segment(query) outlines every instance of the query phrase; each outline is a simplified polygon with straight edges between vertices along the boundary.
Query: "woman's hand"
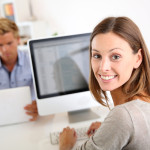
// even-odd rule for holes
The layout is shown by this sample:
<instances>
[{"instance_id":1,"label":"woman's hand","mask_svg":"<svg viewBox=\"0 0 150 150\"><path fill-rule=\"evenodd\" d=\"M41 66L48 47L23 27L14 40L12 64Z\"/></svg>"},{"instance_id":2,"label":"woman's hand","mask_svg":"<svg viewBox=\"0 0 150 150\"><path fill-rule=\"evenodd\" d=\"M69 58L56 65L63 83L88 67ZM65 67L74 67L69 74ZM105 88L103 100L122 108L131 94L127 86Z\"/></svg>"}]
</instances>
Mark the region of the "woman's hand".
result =
<instances>
[{"instance_id":1,"label":"woman's hand","mask_svg":"<svg viewBox=\"0 0 150 150\"><path fill-rule=\"evenodd\" d=\"M102 122L96 122L92 123L87 132L87 134L89 137L94 134L96 130L100 127L101 123Z\"/></svg>"},{"instance_id":2,"label":"woman's hand","mask_svg":"<svg viewBox=\"0 0 150 150\"><path fill-rule=\"evenodd\" d=\"M71 150L75 144L77 139L77 136L75 131L72 127L72 129L68 127L66 129L65 127L61 133L60 132L59 141L59 150Z\"/></svg>"},{"instance_id":3,"label":"woman's hand","mask_svg":"<svg viewBox=\"0 0 150 150\"><path fill-rule=\"evenodd\" d=\"M25 110L27 110L26 114L32 116L32 119L31 117L30 121L34 121L37 120L38 116L38 113L36 101L35 100L31 102L33 103L31 104L29 104L24 107Z\"/></svg>"}]
</instances>

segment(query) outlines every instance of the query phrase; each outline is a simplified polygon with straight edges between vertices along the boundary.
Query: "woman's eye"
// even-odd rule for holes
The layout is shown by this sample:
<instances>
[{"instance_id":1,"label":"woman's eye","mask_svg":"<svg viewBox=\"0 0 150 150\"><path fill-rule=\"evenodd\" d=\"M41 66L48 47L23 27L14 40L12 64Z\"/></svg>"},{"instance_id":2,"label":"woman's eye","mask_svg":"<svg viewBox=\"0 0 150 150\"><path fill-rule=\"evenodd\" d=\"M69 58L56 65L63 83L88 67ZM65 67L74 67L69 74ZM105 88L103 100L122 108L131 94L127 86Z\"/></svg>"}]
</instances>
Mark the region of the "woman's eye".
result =
<instances>
[{"instance_id":1,"label":"woman's eye","mask_svg":"<svg viewBox=\"0 0 150 150\"><path fill-rule=\"evenodd\" d=\"M113 60L117 60L121 57L119 55L115 55L113 56L112 57Z\"/></svg>"},{"instance_id":2,"label":"woman's eye","mask_svg":"<svg viewBox=\"0 0 150 150\"><path fill-rule=\"evenodd\" d=\"M92 58L93 57L97 59L102 57L101 56L97 54L93 54Z\"/></svg>"}]
</instances>

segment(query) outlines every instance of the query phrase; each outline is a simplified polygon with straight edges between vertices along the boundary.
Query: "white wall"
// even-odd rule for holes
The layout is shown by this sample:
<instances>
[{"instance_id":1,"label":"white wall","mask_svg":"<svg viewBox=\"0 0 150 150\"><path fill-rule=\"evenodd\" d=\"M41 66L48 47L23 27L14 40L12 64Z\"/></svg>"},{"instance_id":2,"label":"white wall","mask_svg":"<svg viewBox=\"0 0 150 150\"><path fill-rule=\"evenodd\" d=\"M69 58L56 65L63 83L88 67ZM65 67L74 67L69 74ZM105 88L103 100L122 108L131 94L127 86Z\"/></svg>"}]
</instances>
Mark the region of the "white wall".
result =
<instances>
[{"instance_id":1,"label":"white wall","mask_svg":"<svg viewBox=\"0 0 150 150\"><path fill-rule=\"evenodd\" d=\"M150 49L150 39L149 41L150 35L150 1L148 0L28 0L29 1L31 1L33 13L34 15L37 19L46 21L49 24L50 28L50 34L53 34L54 32L58 32L58 34L69 34L87 32L91 32L96 24L101 20L106 17L109 16L126 16L131 18L139 27L140 28L149 49ZM23 8L23 1L27 1L27 0L19 0L22 2L22 6ZM25 11L24 14L28 14ZM16 1L18 0L13 0Z\"/></svg>"},{"instance_id":2,"label":"white wall","mask_svg":"<svg viewBox=\"0 0 150 150\"><path fill-rule=\"evenodd\" d=\"M42 19L46 20L49 24L51 29L51 32L57 32L60 34L70 34L75 33L88 32L92 31L95 25L102 19L108 16L125 16L129 17L139 26L147 44L147 45L150 50L150 1L148 0L32 0L32 2L33 12L37 19Z\"/></svg>"}]
</instances>

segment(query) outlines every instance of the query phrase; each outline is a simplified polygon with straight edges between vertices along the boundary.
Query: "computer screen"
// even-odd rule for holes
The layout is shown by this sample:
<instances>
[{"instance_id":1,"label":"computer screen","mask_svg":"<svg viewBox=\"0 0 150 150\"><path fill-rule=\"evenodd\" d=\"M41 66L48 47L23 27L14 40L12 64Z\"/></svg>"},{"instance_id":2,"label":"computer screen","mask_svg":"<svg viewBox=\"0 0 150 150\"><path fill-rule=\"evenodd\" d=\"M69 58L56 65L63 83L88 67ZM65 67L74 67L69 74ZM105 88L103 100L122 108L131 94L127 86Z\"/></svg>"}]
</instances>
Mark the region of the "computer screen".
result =
<instances>
[{"instance_id":1,"label":"computer screen","mask_svg":"<svg viewBox=\"0 0 150 150\"><path fill-rule=\"evenodd\" d=\"M89 53L90 33L83 33L85 34L80 34L64 36L60 36L48 38L31 40L29 42L29 46L32 66L34 81L36 91L36 95L38 106L39 114L44 115L50 114L54 114L59 112L79 110L99 105L93 98L90 93L88 88L89 80Z\"/></svg>"}]
</instances>

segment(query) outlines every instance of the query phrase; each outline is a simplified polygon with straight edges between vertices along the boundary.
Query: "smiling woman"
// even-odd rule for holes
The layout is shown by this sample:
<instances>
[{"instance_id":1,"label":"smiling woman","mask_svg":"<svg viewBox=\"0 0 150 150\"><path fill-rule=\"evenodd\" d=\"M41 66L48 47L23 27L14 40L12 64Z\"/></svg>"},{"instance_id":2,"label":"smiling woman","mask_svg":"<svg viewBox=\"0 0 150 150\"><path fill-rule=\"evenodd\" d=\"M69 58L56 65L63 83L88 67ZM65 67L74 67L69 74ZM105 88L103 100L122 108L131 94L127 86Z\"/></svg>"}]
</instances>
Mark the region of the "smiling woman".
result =
<instances>
[{"instance_id":1,"label":"smiling woman","mask_svg":"<svg viewBox=\"0 0 150 150\"><path fill-rule=\"evenodd\" d=\"M108 32L110 33L103 34L99 34L94 37L92 42L91 61L92 68L97 81L103 91L111 91L121 86L128 81L131 76L133 69L138 68L138 67L141 63L142 60L141 49L135 54L134 55L130 46L124 39L112 32ZM126 70L126 73L124 73L124 70Z\"/></svg>"},{"instance_id":2,"label":"smiling woman","mask_svg":"<svg viewBox=\"0 0 150 150\"><path fill-rule=\"evenodd\" d=\"M122 149L131 150L146 150L150 149L150 141L149 143L150 135L150 83L150 59L148 51L139 29L133 21L126 17L110 17L105 19L101 22L95 27L91 36L90 45L90 90L97 101L104 105L108 107L108 99L105 91L110 91L115 107L110 112L106 118L103 123L96 122L92 124L87 132L88 135L91 136L90 139L82 145L79 149L86 150L94 150L98 149L111 150L124 150ZM77 137L74 129L66 128L60 135L60 150L71 150L71 149L75 143ZM92 135L91 135L92 131L97 131Z\"/></svg>"},{"instance_id":3,"label":"smiling woman","mask_svg":"<svg viewBox=\"0 0 150 150\"><path fill-rule=\"evenodd\" d=\"M128 76L129 81L128 79L125 85L122 81L122 88L123 92L126 96L125 100L128 101L134 96L137 95L142 96L143 86L147 86L146 94L150 90L149 86L147 84L146 78L149 79L150 74L148 70L149 70L149 59L148 57L149 53L142 36L139 29L135 24L133 21L126 17L122 17L114 18L116 17L111 17L106 19L105 19L100 23L96 26L91 37L91 47L90 45L91 52L90 54L92 59L92 49L94 49L93 45L97 46L95 42L98 40L97 44L98 43L101 42L101 44L99 44L98 50L101 50L103 55L107 51L109 51L111 55L112 53L113 55L113 59L117 57L118 58L119 56L119 59L111 61L111 64L113 64L113 68L119 67L121 69L120 71L123 75L123 77L116 74L118 79L120 79L124 78ZM91 69L91 71L90 76L91 74L90 83L90 88L93 94L98 101L102 104L106 106L108 105L101 100L102 96L101 98L101 91L105 97L106 101L107 99L107 95L105 94L105 90L102 89L99 85L99 83L93 71L93 69ZM143 62L139 68L139 66L141 62L143 57L144 57ZM140 84L138 83L140 78L143 80ZM143 67L144 63L146 65L146 69L143 68ZM96 86L100 90L94 90ZM146 71L142 72L143 69ZM92 60L91 58L91 62L92 64ZM129 71L127 70L132 69ZM103 60L105 59L104 57Z\"/></svg>"}]
</instances>

